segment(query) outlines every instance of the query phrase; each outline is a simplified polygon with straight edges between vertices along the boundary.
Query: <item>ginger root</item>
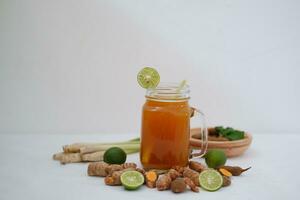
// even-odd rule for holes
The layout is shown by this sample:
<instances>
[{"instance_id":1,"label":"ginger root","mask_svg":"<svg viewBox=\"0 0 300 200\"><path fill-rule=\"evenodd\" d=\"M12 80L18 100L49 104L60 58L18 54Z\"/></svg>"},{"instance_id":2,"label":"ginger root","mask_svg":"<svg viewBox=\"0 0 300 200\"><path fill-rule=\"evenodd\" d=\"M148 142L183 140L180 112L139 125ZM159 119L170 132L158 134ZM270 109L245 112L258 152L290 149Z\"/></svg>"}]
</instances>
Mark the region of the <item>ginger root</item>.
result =
<instances>
[{"instance_id":1,"label":"ginger root","mask_svg":"<svg viewBox=\"0 0 300 200\"><path fill-rule=\"evenodd\" d=\"M72 163L80 162L82 161L80 153L63 153L63 154L58 156L58 157L54 155L55 158L59 160L61 164Z\"/></svg>"},{"instance_id":2,"label":"ginger root","mask_svg":"<svg viewBox=\"0 0 300 200\"><path fill-rule=\"evenodd\" d=\"M80 148L81 148L90 144L87 143L73 143L75 144L65 145L62 147L64 152L67 153L78 153L80 152Z\"/></svg>"},{"instance_id":3,"label":"ginger root","mask_svg":"<svg viewBox=\"0 0 300 200\"><path fill-rule=\"evenodd\" d=\"M156 183L157 190L162 191L162 190L166 190L170 188L171 181L172 181L171 177L167 174L164 174L160 175Z\"/></svg>"},{"instance_id":4,"label":"ginger root","mask_svg":"<svg viewBox=\"0 0 300 200\"><path fill-rule=\"evenodd\" d=\"M158 177L157 173L155 171L151 170L149 171L144 173L145 178L146 186L150 188L155 188L156 186L156 181Z\"/></svg>"},{"instance_id":5,"label":"ginger root","mask_svg":"<svg viewBox=\"0 0 300 200\"><path fill-rule=\"evenodd\" d=\"M115 186L122 185L121 181L120 177L121 178L122 173L125 173L123 172L128 171L135 170L135 168L127 168L122 170L116 171L115 170L112 174L105 177L104 181L106 185Z\"/></svg>"},{"instance_id":6,"label":"ginger root","mask_svg":"<svg viewBox=\"0 0 300 200\"><path fill-rule=\"evenodd\" d=\"M179 166L174 166L170 169L175 169L180 175L181 177L184 171L185 167Z\"/></svg>"},{"instance_id":7,"label":"ginger root","mask_svg":"<svg viewBox=\"0 0 300 200\"><path fill-rule=\"evenodd\" d=\"M140 168L136 168L135 170L139 172L144 175L145 175L145 171L146 172L144 169Z\"/></svg>"},{"instance_id":8,"label":"ginger root","mask_svg":"<svg viewBox=\"0 0 300 200\"><path fill-rule=\"evenodd\" d=\"M53 159L56 160L60 161L62 163L60 164L72 163L76 162L80 162L82 161L81 157L79 153L71 153L59 152L61 153L57 153L53 155Z\"/></svg>"},{"instance_id":9,"label":"ginger root","mask_svg":"<svg viewBox=\"0 0 300 200\"><path fill-rule=\"evenodd\" d=\"M134 169L135 171L136 165L135 163L125 163L121 165L115 164L110 165L104 162L93 162L95 163L90 163L88 166L88 175L91 176L99 176L103 177L107 176L111 176L114 172L119 171L126 169Z\"/></svg>"},{"instance_id":10,"label":"ginger root","mask_svg":"<svg viewBox=\"0 0 300 200\"><path fill-rule=\"evenodd\" d=\"M187 177L185 177L184 180L185 182L193 192L199 192L199 189L191 179Z\"/></svg>"},{"instance_id":11,"label":"ginger root","mask_svg":"<svg viewBox=\"0 0 300 200\"><path fill-rule=\"evenodd\" d=\"M107 166L105 170L106 170L107 175L112 175L113 172L122 170L125 169L121 166L123 165L114 164L110 164L112 165Z\"/></svg>"},{"instance_id":12,"label":"ginger root","mask_svg":"<svg viewBox=\"0 0 300 200\"><path fill-rule=\"evenodd\" d=\"M184 180L185 179L180 178L176 178L178 179L173 180L171 184L171 188L172 192L177 193L181 193L185 191L186 189L186 184Z\"/></svg>"},{"instance_id":13,"label":"ginger root","mask_svg":"<svg viewBox=\"0 0 300 200\"><path fill-rule=\"evenodd\" d=\"M124 169L129 168L134 168L134 169L138 166L134 163L125 163L121 165Z\"/></svg>"},{"instance_id":14,"label":"ginger root","mask_svg":"<svg viewBox=\"0 0 300 200\"><path fill-rule=\"evenodd\" d=\"M112 186L121 185L120 177L123 172L123 170L119 171L117 171L113 172L111 176L106 176L104 180L105 184L108 185Z\"/></svg>"},{"instance_id":15,"label":"ginger root","mask_svg":"<svg viewBox=\"0 0 300 200\"><path fill-rule=\"evenodd\" d=\"M106 176L104 180L104 183L107 185L114 186L115 184L114 178L111 176Z\"/></svg>"},{"instance_id":16,"label":"ginger root","mask_svg":"<svg viewBox=\"0 0 300 200\"><path fill-rule=\"evenodd\" d=\"M110 165L104 162L97 162L95 163L91 163L88 165L88 169L87 172L89 176L99 176L104 177L108 175L107 170L107 169L109 166Z\"/></svg>"},{"instance_id":17,"label":"ginger root","mask_svg":"<svg viewBox=\"0 0 300 200\"><path fill-rule=\"evenodd\" d=\"M231 185L231 181L230 177L226 176L222 176L223 178L223 183L222 187L225 187Z\"/></svg>"},{"instance_id":18,"label":"ginger root","mask_svg":"<svg viewBox=\"0 0 300 200\"><path fill-rule=\"evenodd\" d=\"M110 165L104 162L97 162L93 163L90 163L88 166L88 175L91 176L98 176L105 177L104 181L106 185L110 185L113 186L117 185L121 185L121 181L120 178L122 173L126 171L132 170L136 170L136 164L134 163L125 163L121 165L114 164Z\"/></svg>"},{"instance_id":19,"label":"ginger root","mask_svg":"<svg viewBox=\"0 0 300 200\"><path fill-rule=\"evenodd\" d=\"M65 153L64 152L60 152L60 153L53 154L53 159L56 160L60 161L63 156Z\"/></svg>"},{"instance_id":20,"label":"ginger root","mask_svg":"<svg viewBox=\"0 0 300 200\"><path fill-rule=\"evenodd\" d=\"M175 180L176 178L181 176L181 174L177 171L174 169L170 169L167 174L169 175L172 180Z\"/></svg>"},{"instance_id":21,"label":"ginger root","mask_svg":"<svg viewBox=\"0 0 300 200\"><path fill-rule=\"evenodd\" d=\"M156 183L156 186L159 191L164 190L165 190L169 189L171 184L172 180L174 180L178 177L182 176L181 175L179 172L174 169L170 169L166 174L160 175Z\"/></svg>"},{"instance_id":22,"label":"ginger root","mask_svg":"<svg viewBox=\"0 0 300 200\"><path fill-rule=\"evenodd\" d=\"M198 162L194 161L190 161L189 164L189 168L196 171L200 173L201 172L206 168L205 166Z\"/></svg>"},{"instance_id":23,"label":"ginger root","mask_svg":"<svg viewBox=\"0 0 300 200\"><path fill-rule=\"evenodd\" d=\"M63 164L69 163L84 162L91 161L96 162L94 161L99 161L103 160L103 157L104 151L94 152L95 153L85 154L83 155L79 153L70 152L72 151L76 151L71 149L72 150L68 150L68 152L63 152L57 153L53 155L53 159L56 160L60 161Z\"/></svg>"},{"instance_id":24,"label":"ginger root","mask_svg":"<svg viewBox=\"0 0 300 200\"><path fill-rule=\"evenodd\" d=\"M189 168L185 168L183 174L183 176L189 178L193 181L196 186L200 186L199 181L199 173Z\"/></svg>"}]
</instances>

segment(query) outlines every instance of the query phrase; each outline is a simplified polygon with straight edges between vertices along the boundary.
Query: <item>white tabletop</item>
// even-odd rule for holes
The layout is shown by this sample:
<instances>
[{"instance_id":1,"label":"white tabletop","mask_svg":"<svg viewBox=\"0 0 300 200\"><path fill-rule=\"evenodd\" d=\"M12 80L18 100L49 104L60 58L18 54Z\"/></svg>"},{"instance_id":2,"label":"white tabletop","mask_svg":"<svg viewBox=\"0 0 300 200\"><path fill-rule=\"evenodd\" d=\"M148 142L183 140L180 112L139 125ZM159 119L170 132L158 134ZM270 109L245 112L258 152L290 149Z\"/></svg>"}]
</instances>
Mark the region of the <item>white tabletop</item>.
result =
<instances>
[{"instance_id":1,"label":"white tabletop","mask_svg":"<svg viewBox=\"0 0 300 200\"><path fill-rule=\"evenodd\" d=\"M76 200L79 199L97 200L102 199L126 199L130 200L139 199L164 199L168 198L177 199L200 199L204 200L215 199L251 199L255 200L260 199L300 199L300 192L298 191L300 184L300 172L298 168L300 164L300 135L290 134L254 134L252 146L242 157L228 159L227 164L245 167L252 166L251 170L239 177L233 177L231 186L215 192L209 192L202 190L198 193L194 193L189 191L181 194L174 194L169 191L160 192L155 189L150 189L143 187L136 191L125 191L122 187L118 186L113 187L104 185L103 178L86 176L87 164L83 163L62 165L58 162L52 160L52 154L61 150L62 144L69 144L74 142L93 141L100 141L102 142L126 140L137 136L130 134L103 134L95 135L91 134L81 135L61 135L57 134L47 135L6 135L0 135L0 153L1 157L0 168L0 200L27 199L33 200L50 199ZM138 154L128 156L127 161L139 163ZM205 162L202 158L200 162Z\"/></svg>"}]
</instances>

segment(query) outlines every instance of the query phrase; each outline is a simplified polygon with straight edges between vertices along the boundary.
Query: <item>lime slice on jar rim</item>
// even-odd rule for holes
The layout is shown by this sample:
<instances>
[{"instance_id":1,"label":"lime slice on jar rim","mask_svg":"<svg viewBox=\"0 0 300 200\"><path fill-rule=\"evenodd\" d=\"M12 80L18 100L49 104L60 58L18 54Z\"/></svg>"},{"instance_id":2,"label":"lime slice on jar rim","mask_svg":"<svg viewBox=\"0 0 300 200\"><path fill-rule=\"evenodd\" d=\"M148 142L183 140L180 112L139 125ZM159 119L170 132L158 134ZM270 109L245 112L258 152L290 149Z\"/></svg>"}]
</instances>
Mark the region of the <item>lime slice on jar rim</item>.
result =
<instances>
[{"instance_id":1,"label":"lime slice on jar rim","mask_svg":"<svg viewBox=\"0 0 300 200\"><path fill-rule=\"evenodd\" d=\"M199 180L200 186L204 189L208 191L215 191L221 188L223 183L223 178L221 174L217 171L213 169L209 169L202 171L199 176Z\"/></svg>"},{"instance_id":2,"label":"lime slice on jar rim","mask_svg":"<svg viewBox=\"0 0 300 200\"><path fill-rule=\"evenodd\" d=\"M156 69L150 67L146 67L139 71L139 72L137 76L137 80L140 86L146 89L152 88L156 88L160 81L160 76Z\"/></svg>"},{"instance_id":3,"label":"lime slice on jar rim","mask_svg":"<svg viewBox=\"0 0 300 200\"><path fill-rule=\"evenodd\" d=\"M122 185L126 188L124 189L130 190L134 190L138 189L142 184L143 186L144 181L144 177L140 172L136 171L127 171L123 173L122 174L120 178Z\"/></svg>"}]
</instances>

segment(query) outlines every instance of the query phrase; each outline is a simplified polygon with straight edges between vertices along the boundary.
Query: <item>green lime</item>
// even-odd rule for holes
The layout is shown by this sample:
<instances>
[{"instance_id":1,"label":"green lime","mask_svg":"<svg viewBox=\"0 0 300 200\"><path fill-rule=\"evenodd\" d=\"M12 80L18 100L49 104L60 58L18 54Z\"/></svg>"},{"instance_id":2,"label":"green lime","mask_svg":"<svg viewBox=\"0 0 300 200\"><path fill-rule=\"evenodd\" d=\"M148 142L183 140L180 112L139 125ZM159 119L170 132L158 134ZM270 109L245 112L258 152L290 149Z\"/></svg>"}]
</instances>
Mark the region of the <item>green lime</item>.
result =
<instances>
[{"instance_id":1,"label":"green lime","mask_svg":"<svg viewBox=\"0 0 300 200\"><path fill-rule=\"evenodd\" d=\"M199 180L200 186L206 190L211 191L215 191L221 188L223 183L223 179L221 174L217 171L213 169L209 169L202 171L199 176Z\"/></svg>"},{"instance_id":2,"label":"green lime","mask_svg":"<svg viewBox=\"0 0 300 200\"><path fill-rule=\"evenodd\" d=\"M134 190L138 189L142 184L143 186L144 181L144 177L140 172L136 171L127 171L123 173L122 174L120 178L122 184L124 185L125 189L130 190Z\"/></svg>"},{"instance_id":3,"label":"green lime","mask_svg":"<svg viewBox=\"0 0 300 200\"><path fill-rule=\"evenodd\" d=\"M160 76L158 72L153 68L149 67L145 67L139 72L137 76L137 80L141 87L148 89L149 88L154 88L159 84L160 80Z\"/></svg>"},{"instance_id":4,"label":"green lime","mask_svg":"<svg viewBox=\"0 0 300 200\"><path fill-rule=\"evenodd\" d=\"M121 164L125 163L127 155L126 154L124 150L118 147L112 147L108 149L107 149L104 154L103 157L104 162L108 163L109 164Z\"/></svg>"},{"instance_id":5,"label":"green lime","mask_svg":"<svg viewBox=\"0 0 300 200\"><path fill-rule=\"evenodd\" d=\"M205 155L205 159L206 163L209 168L216 168L225 165L227 158L223 150L215 149L210 149L212 150L208 150L208 151Z\"/></svg>"}]
</instances>

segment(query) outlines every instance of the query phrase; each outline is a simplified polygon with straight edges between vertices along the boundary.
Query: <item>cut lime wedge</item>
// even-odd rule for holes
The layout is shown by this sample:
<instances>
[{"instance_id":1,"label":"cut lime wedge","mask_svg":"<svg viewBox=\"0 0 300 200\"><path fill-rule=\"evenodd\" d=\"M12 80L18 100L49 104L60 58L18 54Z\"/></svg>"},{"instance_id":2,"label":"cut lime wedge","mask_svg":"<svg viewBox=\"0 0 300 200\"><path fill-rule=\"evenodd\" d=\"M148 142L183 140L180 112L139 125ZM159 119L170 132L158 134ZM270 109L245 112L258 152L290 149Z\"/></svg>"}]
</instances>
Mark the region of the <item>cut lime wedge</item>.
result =
<instances>
[{"instance_id":1,"label":"cut lime wedge","mask_svg":"<svg viewBox=\"0 0 300 200\"><path fill-rule=\"evenodd\" d=\"M139 72L137 76L137 80L141 87L148 89L149 88L154 88L159 84L160 80L160 76L158 72L153 68L149 67L145 67Z\"/></svg>"},{"instance_id":2,"label":"cut lime wedge","mask_svg":"<svg viewBox=\"0 0 300 200\"><path fill-rule=\"evenodd\" d=\"M221 188L223 183L223 179L221 174L217 171L213 169L209 169L202 171L199 176L199 180L200 186L206 190L211 191L215 191Z\"/></svg>"},{"instance_id":3,"label":"cut lime wedge","mask_svg":"<svg viewBox=\"0 0 300 200\"><path fill-rule=\"evenodd\" d=\"M135 190L139 188L144 182L144 177L140 172L134 171L127 171L123 173L122 172L121 179L121 183L124 185L125 189L130 190Z\"/></svg>"}]
</instances>

